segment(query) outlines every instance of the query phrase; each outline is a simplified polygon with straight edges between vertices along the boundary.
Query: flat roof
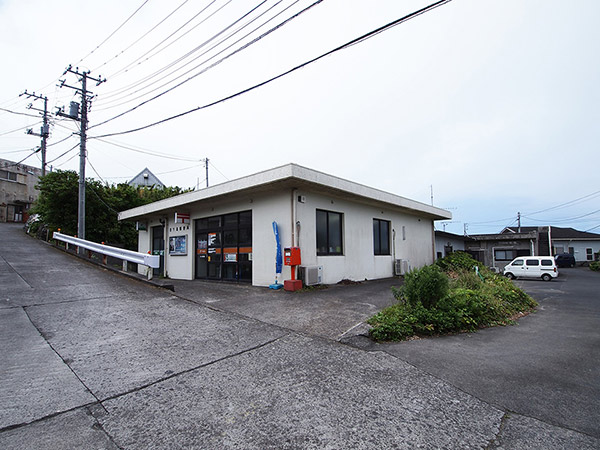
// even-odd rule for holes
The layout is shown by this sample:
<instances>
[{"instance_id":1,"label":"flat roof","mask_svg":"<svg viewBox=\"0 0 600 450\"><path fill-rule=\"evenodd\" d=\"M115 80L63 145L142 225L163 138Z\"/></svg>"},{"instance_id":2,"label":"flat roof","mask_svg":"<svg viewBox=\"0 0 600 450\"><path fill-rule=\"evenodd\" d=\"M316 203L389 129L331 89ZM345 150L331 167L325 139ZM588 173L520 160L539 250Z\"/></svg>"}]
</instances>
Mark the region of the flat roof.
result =
<instances>
[{"instance_id":1,"label":"flat roof","mask_svg":"<svg viewBox=\"0 0 600 450\"><path fill-rule=\"evenodd\" d=\"M295 189L305 188L327 194L340 195L362 203L382 203L405 210L410 213L430 218L434 220L444 220L453 218L451 213L445 210L377 189L353 182L318 171L292 163L195 191L189 192L148 204L120 212L118 216L119 220L135 219L160 213L168 213L182 207L190 208L194 203L200 203L222 197L236 197L242 194L262 193L286 188Z\"/></svg>"}]
</instances>

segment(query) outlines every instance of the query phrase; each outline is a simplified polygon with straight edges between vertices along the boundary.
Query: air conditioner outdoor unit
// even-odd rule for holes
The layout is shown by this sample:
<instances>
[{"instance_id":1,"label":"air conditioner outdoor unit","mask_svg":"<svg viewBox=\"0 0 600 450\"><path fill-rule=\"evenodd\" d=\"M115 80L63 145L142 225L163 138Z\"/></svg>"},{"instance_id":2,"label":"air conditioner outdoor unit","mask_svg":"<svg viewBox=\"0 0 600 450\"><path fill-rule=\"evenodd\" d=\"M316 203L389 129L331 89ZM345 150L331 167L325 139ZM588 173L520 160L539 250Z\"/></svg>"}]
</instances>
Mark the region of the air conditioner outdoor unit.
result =
<instances>
[{"instance_id":1,"label":"air conditioner outdoor unit","mask_svg":"<svg viewBox=\"0 0 600 450\"><path fill-rule=\"evenodd\" d=\"M408 260L398 259L397 258L394 262L394 274L398 276L399 275L403 275L407 274L410 270L410 264Z\"/></svg>"},{"instance_id":2,"label":"air conditioner outdoor unit","mask_svg":"<svg viewBox=\"0 0 600 450\"><path fill-rule=\"evenodd\" d=\"M322 283L322 278L323 266L298 266L298 278L302 281L304 285L308 286L320 284Z\"/></svg>"}]
</instances>

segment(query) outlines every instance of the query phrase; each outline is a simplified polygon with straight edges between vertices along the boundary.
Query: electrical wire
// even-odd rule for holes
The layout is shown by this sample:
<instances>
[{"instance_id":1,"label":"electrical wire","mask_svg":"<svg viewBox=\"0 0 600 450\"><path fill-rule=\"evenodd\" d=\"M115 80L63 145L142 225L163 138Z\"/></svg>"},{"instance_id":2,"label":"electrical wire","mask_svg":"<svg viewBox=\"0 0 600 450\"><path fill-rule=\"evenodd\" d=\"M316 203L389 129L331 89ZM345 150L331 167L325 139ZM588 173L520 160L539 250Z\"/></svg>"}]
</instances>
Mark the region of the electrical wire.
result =
<instances>
[{"instance_id":1,"label":"electrical wire","mask_svg":"<svg viewBox=\"0 0 600 450\"><path fill-rule=\"evenodd\" d=\"M132 133L156 126L169 121L182 117L191 113L205 109L227 101L252 91L290 74L337 52L357 44L409 20L450 2L451 0L441 0L426 7L400 18L367 33L346 43L316 57L262 82L238 92L210 103L192 109L166 118L140 127L119 132L109 133L93 137L96 138L101 138ZM315 2L311 7L318 3L323 0L319 0L319 2Z\"/></svg>"},{"instance_id":2,"label":"electrical wire","mask_svg":"<svg viewBox=\"0 0 600 450\"><path fill-rule=\"evenodd\" d=\"M77 144L57 157L51 160L46 162L46 164L49 164L59 159L68 153L79 147L80 144L79 143Z\"/></svg>"},{"instance_id":3,"label":"electrical wire","mask_svg":"<svg viewBox=\"0 0 600 450\"><path fill-rule=\"evenodd\" d=\"M244 50L280 28L294 19L298 17L323 1L324 0L317 0L306 8L295 14L269 30L247 43L195 74L191 76L174 86L147 100L128 110L91 127L90 129L104 124L131 112L148 103L161 97L195 78L200 75L215 67L236 54ZM194 70L202 65L204 63L201 63L178 78ZM259 27L254 30L255 31L261 27ZM231 45L235 45L238 41ZM250 33L244 37L247 37ZM220 51L217 55L221 53Z\"/></svg>"},{"instance_id":4,"label":"electrical wire","mask_svg":"<svg viewBox=\"0 0 600 450\"><path fill-rule=\"evenodd\" d=\"M528 216L521 216L523 217L536 222L558 223L568 222L572 221L595 214L600 212L600 209L579 216L559 219L535 219Z\"/></svg>"},{"instance_id":5,"label":"electrical wire","mask_svg":"<svg viewBox=\"0 0 600 450\"><path fill-rule=\"evenodd\" d=\"M203 161L198 159L179 157L154 151L147 150L138 148L136 148L119 143L113 142L103 139L98 138L97 140L114 146L129 150L131 151L158 157L168 159L183 161L192 161L194 162Z\"/></svg>"},{"instance_id":6,"label":"electrical wire","mask_svg":"<svg viewBox=\"0 0 600 450\"><path fill-rule=\"evenodd\" d=\"M73 133L74 134L69 135L63 139L59 140L59 141L48 144L45 146L48 147L53 146L61 143L72 137L75 134Z\"/></svg>"},{"instance_id":7,"label":"electrical wire","mask_svg":"<svg viewBox=\"0 0 600 450\"><path fill-rule=\"evenodd\" d=\"M133 17L141 10L141 8L147 4L149 0L145 0L133 13L106 38L97 46L85 56L79 60L77 64L81 63L81 62L92 54L97 50L113 36Z\"/></svg>"},{"instance_id":8,"label":"electrical wire","mask_svg":"<svg viewBox=\"0 0 600 450\"><path fill-rule=\"evenodd\" d=\"M184 55L162 68L131 86L129 88L140 85L154 78L187 58L203 48L231 28L255 11L268 0L265 0L257 6L253 8L235 21ZM207 50L181 66L175 69L144 87L113 100L107 103L113 103L135 94L155 84L181 70L206 54L233 36L244 28L281 3L284 0L279 0L277 3L235 31ZM117 107L150 94L172 83L193 71L213 58L217 56L235 44L235 43L230 46L222 50L207 60L199 64L169 81L135 98L110 107ZM194 78L204 72L200 73L184 81L184 83ZM178 85L164 92L168 92L179 86ZM148 102L155 99L153 98L147 101ZM102 107L107 104L101 104ZM267 21L261 26L269 22Z\"/></svg>"},{"instance_id":9,"label":"electrical wire","mask_svg":"<svg viewBox=\"0 0 600 450\"><path fill-rule=\"evenodd\" d=\"M0 136L8 135L9 134L26 129L31 128L35 127L33 126L41 125L42 123L41 121L32 125L28 125L24 127L21 127L17 129L1 133L0 132Z\"/></svg>"},{"instance_id":10,"label":"electrical wire","mask_svg":"<svg viewBox=\"0 0 600 450\"><path fill-rule=\"evenodd\" d=\"M0 106L0 111L2 111L17 115L27 116L28 117L39 118L39 116L37 115L29 114L25 113L17 112L4 108L1 108Z\"/></svg>"},{"instance_id":11,"label":"electrical wire","mask_svg":"<svg viewBox=\"0 0 600 450\"><path fill-rule=\"evenodd\" d=\"M135 60L111 75L110 78L113 79L123 73L128 72L130 67L138 63L138 66L142 64L160 53L180 39L188 34L215 14L220 11L226 6L231 3L232 0L230 0L206 18L163 48L159 50L141 62L137 63L145 56L167 41L194 20L216 2L218 0L214 0L204 8L176 30L160 42L145 53L140 56Z\"/></svg>"},{"instance_id":12,"label":"electrical wire","mask_svg":"<svg viewBox=\"0 0 600 450\"><path fill-rule=\"evenodd\" d=\"M34 151L37 149L35 148L26 148L28 149L14 150L10 151L6 151L0 152L0 154L4 154L21 153L27 151Z\"/></svg>"},{"instance_id":13,"label":"electrical wire","mask_svg":"<svg viewBox=\"0 0 600 450\"><path fill-rule=\"evenodd\" d=\"M120 56L140 41L157 28L176 12L190 0L184 0L181 4L165 17L158 23L127 47L111 58L99 66L91 70L94 72L98 70L115 59Z\"/></svg>"},{"instance_id":14,"label":"electrical wire","mask_svg":"<svg viewBox=\"0 0 600 450\"><path fill-rule=\"evenodd\" d=\"M229 178L226 176L209 160L209 164L222 176L227 180L229 181Z\"/></svg>"},{"instance_id":15,"label":"electrical wire","mask_svg":"<svg viewBox=\"0 0 600 450\"><path fill-rule=\"evenodd\" d=\"M235 45L242 41L298 3L301 0L295 0L294 2L231 44L197 65L167 82L147 92L127 101L112 106L104 107L102 110L118 107L143 97L165 87L197 69L228 50ZM203 56L210 52L261 17L272 9L279 5L283 0L281 0L274 5L227 36L207 50L178 68L147 85L146 88L174 74ZM166 93L189 81L215 67L229 58L252 45L272 32L278 29L290 20L290 18L282 23L229 54L175 86L166 91ZM218 36L217 34L177 61L179 62ZM144 88L138 90L121 97L122 99L135 94ZM139 106L155 99L153 97L138 106ZM119 99L109 102L109 104L119 100ZM157 74L163 70L162 69L154 74ZM295 15L294 18L299 15Z\"/></svg>"},{"instance_id":16,"label":"electrical wire","mask_svg":"<svg viewBox=\"0 0 600 450\"><path fill-rule=\"evenodd\" d=\"M527 213L527 216L529 216L553 210L562 208L564 207L573 205L584 200L591 199L590 197L594 198L598 196L600 196L600 191L597 191L592 193L576 199L545 209L530 213Z\"/></svg>"}]
</instances>

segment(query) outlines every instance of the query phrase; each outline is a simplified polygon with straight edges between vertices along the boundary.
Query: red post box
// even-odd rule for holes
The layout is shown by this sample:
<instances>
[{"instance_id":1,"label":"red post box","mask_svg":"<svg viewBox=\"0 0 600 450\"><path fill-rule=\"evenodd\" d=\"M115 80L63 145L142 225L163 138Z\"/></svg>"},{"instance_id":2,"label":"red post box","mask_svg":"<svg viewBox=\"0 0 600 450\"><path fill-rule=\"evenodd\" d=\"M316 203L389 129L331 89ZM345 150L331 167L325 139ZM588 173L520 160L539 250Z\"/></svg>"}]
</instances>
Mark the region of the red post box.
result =
<instances>
[{"instance_id":1,"label":"red post box","mask_svg":"<svg viewBox=\"0 0 600 450\"><path fill-rule=\"evenodd\" d=\"M284 264L290 266L291 266L291 280L284 280L284 290L290 291L294 291L298 290L302 288L302 281L295 278L296 266L301 265L301 256L299 247L284 248Z\"/></svg>"},{"instance_id":2,"label":"red post box","mask_svg":"<svg viewBox=\"0 0 600 450\"><path fill-rule=\"evenodd\" d=\"M299 247L293 247L289 248L284 248L284 265L295 266L301 264L301 256Z\"/></svg>"}]
</instances>

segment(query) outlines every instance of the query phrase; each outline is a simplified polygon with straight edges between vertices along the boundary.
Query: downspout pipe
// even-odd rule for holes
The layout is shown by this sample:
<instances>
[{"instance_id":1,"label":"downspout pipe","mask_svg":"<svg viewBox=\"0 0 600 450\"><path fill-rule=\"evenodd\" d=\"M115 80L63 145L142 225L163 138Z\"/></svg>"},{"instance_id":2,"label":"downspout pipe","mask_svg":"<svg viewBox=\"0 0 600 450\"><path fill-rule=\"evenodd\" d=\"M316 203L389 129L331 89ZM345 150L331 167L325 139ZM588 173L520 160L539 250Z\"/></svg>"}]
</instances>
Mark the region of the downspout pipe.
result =
<instances>
[{"instance_id":1,"label":"downspout pipe","mask_svg":"<svg viewBox=\"0 0 600 450\"><path fill-rule=\"evenodd\" d=\"M296 247L298 242L296 234L297 212L297 200L296 202L297 194L297 189L293 188L291 192L291 232L291 246Z\"/></svg>"}]
</instances>

